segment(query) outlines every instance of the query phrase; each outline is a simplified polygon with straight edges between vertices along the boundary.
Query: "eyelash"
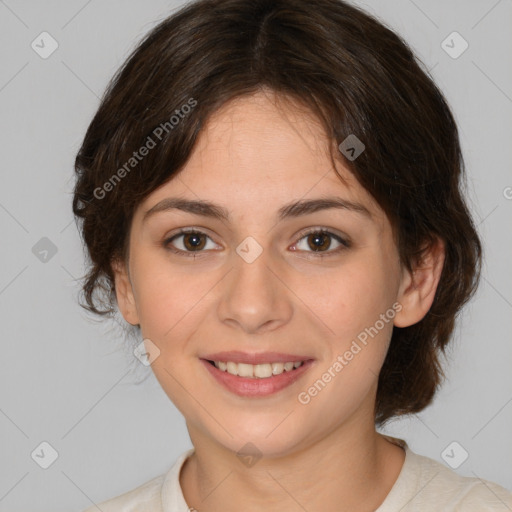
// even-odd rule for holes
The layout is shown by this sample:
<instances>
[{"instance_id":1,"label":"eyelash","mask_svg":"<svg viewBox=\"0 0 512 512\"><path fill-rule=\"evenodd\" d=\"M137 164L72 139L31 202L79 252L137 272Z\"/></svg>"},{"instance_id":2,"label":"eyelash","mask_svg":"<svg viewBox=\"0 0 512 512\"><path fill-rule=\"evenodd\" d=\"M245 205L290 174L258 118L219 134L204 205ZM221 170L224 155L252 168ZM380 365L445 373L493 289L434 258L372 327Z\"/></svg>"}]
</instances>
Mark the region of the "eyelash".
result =
<instances>
[{"instance_id":1,"label":"eyelash","mask_svg":"<svg viewBox=\"0 0 512 512\"><path fill-rule=\"evenodd\" d=\"M310 234L326 235L333 238L342 245L336 249L325 252L306 251L312 255L306 258L323 258L335 255L346 249L351 247L350 242L331 232L326 228L314 228L301 233L295 245ZM171 237L167 238L163 243L165 248L173 253L187 257L201 257L205 250L197 251L185 251L174 248L171 244L175 239L183 235L190 234L205 235L206 237L212 239L205 233L196 229L182 229Z\"/></svg>"}]
</instances>

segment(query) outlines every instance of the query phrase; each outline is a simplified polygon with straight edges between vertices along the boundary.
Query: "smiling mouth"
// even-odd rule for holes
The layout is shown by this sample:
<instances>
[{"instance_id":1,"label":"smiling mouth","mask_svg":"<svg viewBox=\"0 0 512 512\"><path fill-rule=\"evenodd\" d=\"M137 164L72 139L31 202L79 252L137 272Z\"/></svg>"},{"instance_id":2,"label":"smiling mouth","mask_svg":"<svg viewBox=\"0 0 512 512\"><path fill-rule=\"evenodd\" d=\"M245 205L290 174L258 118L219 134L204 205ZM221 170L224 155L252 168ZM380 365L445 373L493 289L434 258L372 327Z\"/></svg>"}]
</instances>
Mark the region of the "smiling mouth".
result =
<instances>
[{"instance_id":1,"label":"smiling mouth","mask_svg":"<svg viewBox=\"0 0 512 512\"><path fill-rule=\"evenodd\" d=\"M256 379L265 379L285 373L292 372L303 365L304 361L277 362L257 364L238 363L230 361L207 361L221 371L234 376Z\"/></svg>"}]
</instances>

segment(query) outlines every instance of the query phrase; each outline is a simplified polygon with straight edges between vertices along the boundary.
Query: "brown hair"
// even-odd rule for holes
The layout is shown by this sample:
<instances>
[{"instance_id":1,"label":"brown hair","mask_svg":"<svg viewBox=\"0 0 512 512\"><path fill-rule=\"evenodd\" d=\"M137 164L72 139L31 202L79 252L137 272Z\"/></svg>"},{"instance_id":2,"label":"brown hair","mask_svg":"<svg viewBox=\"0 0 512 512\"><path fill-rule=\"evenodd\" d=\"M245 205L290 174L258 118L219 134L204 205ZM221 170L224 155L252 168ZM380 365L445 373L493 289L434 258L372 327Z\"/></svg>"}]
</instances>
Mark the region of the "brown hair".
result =
<instances>
[{"instance_id":1,"label":"brown hair","mask_svg":"<svg viewBox=\"0 0 512 512\"><path fill-rule=\"evenodd\" d=\"M439 358L450 340L457 313L475 292L480 274L482 247L461 191L465 176L456 123L443 96L404 41L380 22L355 7L338 0L200 0L187 5L154 28L137 47L111 81L77 155L75 165L77 178L73 206L91 262L83 287L86 309L104 316L115 307L115 293L111 263L114 258L125 258L133 211L147 195L177 174L189 157L202 126L217 109L229 100L267 88L286 98L296 99L317 115L330 139L338 144L353 133L365 144L365 151L352 162L337 152L362 186L373 196L391 221L402 265L410 270L437 236L445 242L446 252L442 274L432 307L420 322L405 328L394 328L390 347L379 377L374 421L381 425L393 416L421 411L430 403L444 376ZM158 143L143 157L135 159L134 152L151 141Z\"/></svg>"}]
</instances>

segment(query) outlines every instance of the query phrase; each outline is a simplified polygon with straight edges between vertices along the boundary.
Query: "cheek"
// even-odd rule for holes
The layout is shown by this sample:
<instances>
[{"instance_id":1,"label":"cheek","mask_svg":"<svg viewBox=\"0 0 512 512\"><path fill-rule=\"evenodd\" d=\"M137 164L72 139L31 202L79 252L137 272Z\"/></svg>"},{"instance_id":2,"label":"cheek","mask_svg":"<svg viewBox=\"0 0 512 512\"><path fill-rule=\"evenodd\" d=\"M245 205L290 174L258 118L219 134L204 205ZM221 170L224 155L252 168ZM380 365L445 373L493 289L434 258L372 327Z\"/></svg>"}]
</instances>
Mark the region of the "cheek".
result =
<instances>
[{"instance_id":1,"label":"cheek","mask_svg":"<svg viewBox=\"0 0 512 512\"><path fill-rule=\"evenodd\" d=\"M335 271L331 271L328 275L304 278L298 277L296 283L297 294L302 298L305 305L316 317L318 322L324 325L325 331L331 339L338 340L335 344L338 349L342 348L360 333L373 326L379 319L381 314L385 314L391 307L394 301L392 281L389 270L379 259L370 254L366 256L360 252L357 256L342 264ZM378 330L390 331L392 322L385 323L384 328L379 321Z\"/></svg>"},{"instance_id":2,"label":"cheek","mask_svg":"<svg viewBox=\"0 0 512 512\"><path fill-rule=\"evenodd\" d=\"M303 295L309 298L305 301L322 321L317 324L328 326L324 356L307 385L313 387L304 388L303 403L311 400L319 410L324 407L329 408L329 402L333 396L340 402L339 414L343 415L357 406L375 384L387 352L393 327L393 319L395 314L392 276L385 260L377 257L369 251L367 255L360 253L345 265L341 266L338 272L332 272L327 280L317 279L317 286L310 286L308 292L303 288Z\"/></svg>"},{"instance_id":3,"label":"cheek","mask_svg":"<svg viewBox=\"0 0 512 512\"><path fill-rule=\"evenodd\" d=\"M379 292L371 275L367 274L363 276L347 278L340 286L332 286L328 296L332 299L324 303L323 319L334 333L327 339L325 355L300 391L298 398L299 405L306 414L306 421L314 417L316 422L321 418L325 428L333 428L352 414L363 404L371 415L372 404L371 393L376 390L378 377L388 349L393 326L394 311L391 298Z\"/></svg>"},{"instance_id":4,"label":"cheek","mask_svg":"<svg viewBox=\"0 0 512 512\"><path fill-rule=\"evenodd\" d=\"M168 262L162 261L162 256L150 257L142 255L133 258L133 279L136 303L143 335L154 340L158 345L165 344L166 340L170 338L177 340L182 339L175 333L182 331L183 327L194 313L195 307L197 307L201 298L210 287L205 279L191 273L184 273L172 268Z\"/></svg>"},{"instance_id":5,"label":"cheek","mask_svg":"<svg viewBox=\"0 0 512 512\"><path fill-rule=\"evenodd\" d=\"M193 339L196 332L201 326L207 308L212 306L208 300L208 292L214 285L212 278L207 278L203 275L180 272L158 258L151 258L144 255L133 261L134 285L142 336L151 340L159 349L159 355L151 365L152 371L162 387L177 408L188 418L195 418L198 413L188 393L194 395L201 393L196 384L199 380L200 365L189 364L194 355L194 349L189 340Z\"/></svg>"}]
</instances>

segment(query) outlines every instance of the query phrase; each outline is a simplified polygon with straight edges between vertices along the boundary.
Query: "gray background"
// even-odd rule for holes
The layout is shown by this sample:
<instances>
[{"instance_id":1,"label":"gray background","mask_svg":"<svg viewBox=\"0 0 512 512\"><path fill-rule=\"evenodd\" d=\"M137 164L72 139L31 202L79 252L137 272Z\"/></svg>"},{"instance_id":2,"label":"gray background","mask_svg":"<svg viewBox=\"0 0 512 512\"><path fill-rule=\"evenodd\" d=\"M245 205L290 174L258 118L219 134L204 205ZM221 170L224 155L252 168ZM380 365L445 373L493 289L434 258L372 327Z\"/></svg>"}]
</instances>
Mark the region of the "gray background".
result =
<instances>
[{"instance_id":1,"label":"gray background","mask_svg":"<svg viewBox=\"0 0 512 512\"><path fill-rule=\"evenodd\" d=\"M70 209L74 158L108 80L145 33L182 3L160 0L0 1L0 122L1 160L0 218L1 238L0 299L2 354L0 361L0 511L76 511L131 489L167 470L178 455L191 446L183 419L152 376L140 382L148 370L133 357L130 344L114 320L104 325L88 317L77 304L78 279L84 271L83 254ZM488 479L512 490L512 342L512 277L511 273L512 161L512 62L511 1L374 0L359 3L388 23L408 40L444 91L456 114L466 157L469 180L468 198L486 250L482 283L476 296L460 317L447 370L448 379L433 405L417 416L391 423L384 432L405 438L414 451L443 462L443 450L455 440L470 456L456 471L460 474ZM455 60L440 45L451 32L459 31L470 47ZM43 30L49 32L60 47L44 60L30 46ZM58 459L47 469L42 469L30 455L45 440L58 452ZM47 237L58 250L43 257ZM463 452L455 446L455 459Z\"/></svg>"}]
</instances>

